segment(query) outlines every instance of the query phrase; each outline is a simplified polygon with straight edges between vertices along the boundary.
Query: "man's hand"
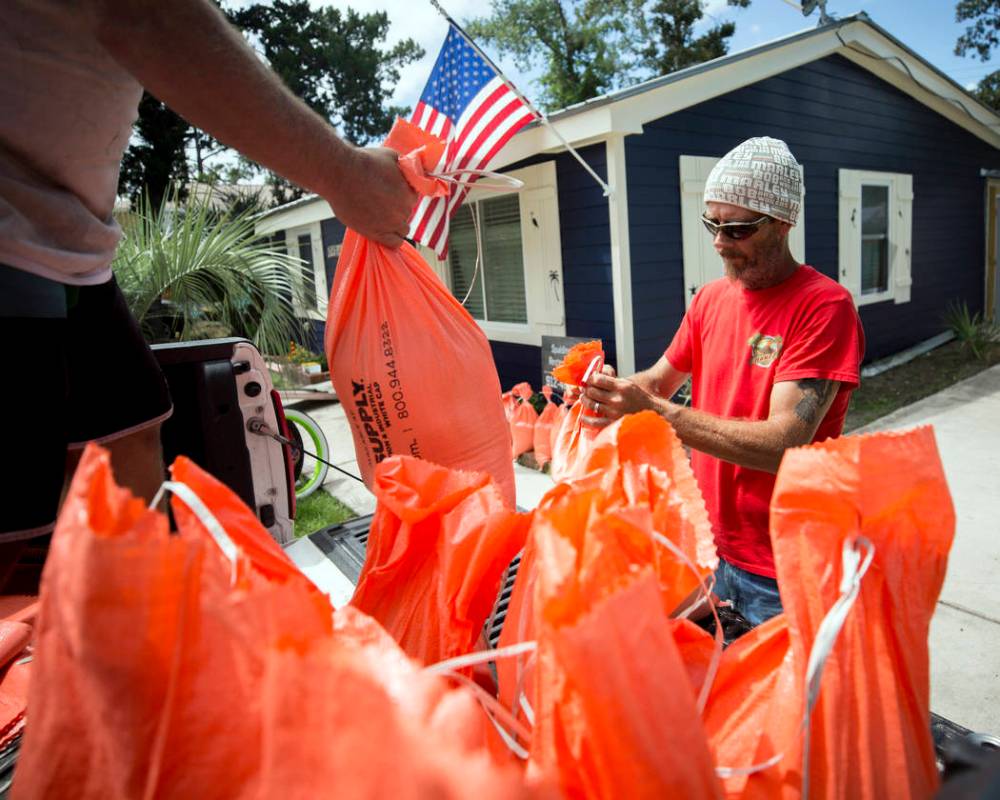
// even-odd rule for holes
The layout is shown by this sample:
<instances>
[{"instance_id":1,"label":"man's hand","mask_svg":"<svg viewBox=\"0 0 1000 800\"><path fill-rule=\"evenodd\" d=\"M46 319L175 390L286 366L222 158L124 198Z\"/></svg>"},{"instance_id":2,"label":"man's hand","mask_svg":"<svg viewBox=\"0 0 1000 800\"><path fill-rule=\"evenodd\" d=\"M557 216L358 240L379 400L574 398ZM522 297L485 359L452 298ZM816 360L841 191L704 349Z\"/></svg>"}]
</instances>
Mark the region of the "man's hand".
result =
<instances>
[{"instance_id":1,"label":"man's hand","mask_svg":"<svg viewBox=\"0 0 1000 800\"><path fill-rule=\"evenodd\" d=\"M337 218L347 226L369 239L394 248L400 246L407 234L410 215L419 198L417 194L406 181L398 165L398 154L388 147L352 148L343 160L343 169L335 178L333 186L324 194Z\"/></svg>"},{"instance_id":2,"label":"man's hand","mask_svg":"<svg viewBox=\"0 0 1000 800\"><path fill-rule=\"evenodd\" d=\"M612 367L606 365L602 371L591 376L587 384L583 389L581 402L588 413L582 418L587 424L597 427L604 427L626 415L649 409L656 409L658 399L632 380L617 378Z\"/></svg>"}]
</instances>

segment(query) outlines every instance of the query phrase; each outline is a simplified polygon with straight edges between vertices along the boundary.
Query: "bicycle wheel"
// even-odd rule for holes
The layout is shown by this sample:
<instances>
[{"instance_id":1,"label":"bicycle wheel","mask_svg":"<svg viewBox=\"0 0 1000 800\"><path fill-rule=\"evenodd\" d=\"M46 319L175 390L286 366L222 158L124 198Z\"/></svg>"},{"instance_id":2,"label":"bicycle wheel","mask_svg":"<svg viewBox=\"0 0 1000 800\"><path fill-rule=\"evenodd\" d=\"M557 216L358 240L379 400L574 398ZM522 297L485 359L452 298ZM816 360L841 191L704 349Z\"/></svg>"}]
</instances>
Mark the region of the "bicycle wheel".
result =
<instances>
[{"instance_id":1,"label":"bicycle wheel","mask_svg":"<svg viewBox=\"0 0 1000 800\"><path fill-rule=\"evenodd\" d=\"M292 449L296 499L301 499L310 495L322 485L328 473L329 466L314 455L329 461L329 449L327 439L315 420L300 410L287 408L283 410L288 424L290 436L295 445Z\"/></svg>"}]
</instances>

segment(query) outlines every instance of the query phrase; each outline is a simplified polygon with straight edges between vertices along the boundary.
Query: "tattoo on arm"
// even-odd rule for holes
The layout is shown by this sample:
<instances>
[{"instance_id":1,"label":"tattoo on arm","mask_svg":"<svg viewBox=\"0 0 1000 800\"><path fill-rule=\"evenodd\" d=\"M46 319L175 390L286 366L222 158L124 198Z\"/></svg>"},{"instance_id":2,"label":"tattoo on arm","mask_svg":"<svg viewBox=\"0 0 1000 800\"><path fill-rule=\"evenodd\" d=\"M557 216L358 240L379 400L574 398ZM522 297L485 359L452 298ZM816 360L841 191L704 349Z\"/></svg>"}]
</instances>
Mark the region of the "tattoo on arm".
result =
<instances>
[{"instance_id":1,"label":"tattoo on arm","mask_svg":"<svg viewBox=\"0 0 1000 800\"><path fill-rule=\"evenodd\" d=\"M796 383L803 393L795 408L796 415L804 422L808 424L815 424L818 420L819 411L825 404L829 398L834 382L826 379L809 378L800 380Z\"/></svg>"}]
</instances>

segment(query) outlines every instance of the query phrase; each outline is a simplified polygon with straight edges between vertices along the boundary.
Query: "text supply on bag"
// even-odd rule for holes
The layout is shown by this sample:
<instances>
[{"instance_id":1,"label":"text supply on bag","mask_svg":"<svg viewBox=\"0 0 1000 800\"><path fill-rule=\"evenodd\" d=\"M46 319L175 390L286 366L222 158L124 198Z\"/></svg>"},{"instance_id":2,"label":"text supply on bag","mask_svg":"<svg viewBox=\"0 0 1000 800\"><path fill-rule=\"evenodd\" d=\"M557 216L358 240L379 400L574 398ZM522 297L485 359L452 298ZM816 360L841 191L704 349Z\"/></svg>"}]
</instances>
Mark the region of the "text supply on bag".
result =
<instances>
[{"instance_id":1,"label":"text supply on bag","mask_svg":"<svg viewBox=\"0 0 1000 800\"><path fill-rule=\"evenodd\" d=\"M350 422L359 466L367 486L372 487L375 466L390 455L401 453L453 468L487 472L495 479L511 509L515 501L510 431L500 399L501 391L489 343L479 326L412 246L405 243L396 251L369 241L349 230L345 235L329 303L325 346L333 383ZM449 183L428 174L437 165L445 143L410 124L398 119L385 144L404 154L399 164L411 185L424 195L449 191Z\"/></svg>"}]
</instances>

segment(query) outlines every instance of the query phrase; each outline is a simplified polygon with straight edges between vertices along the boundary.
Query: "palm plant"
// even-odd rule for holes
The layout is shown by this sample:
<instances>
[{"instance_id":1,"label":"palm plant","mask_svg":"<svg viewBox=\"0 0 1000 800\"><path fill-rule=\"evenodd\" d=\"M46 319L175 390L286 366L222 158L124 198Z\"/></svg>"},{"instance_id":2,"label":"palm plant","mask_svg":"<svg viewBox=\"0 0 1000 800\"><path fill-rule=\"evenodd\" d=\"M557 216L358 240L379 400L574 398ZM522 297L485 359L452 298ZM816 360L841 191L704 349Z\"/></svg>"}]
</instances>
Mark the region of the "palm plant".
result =
<instances>
[{"instance_id":1,"label":"palm plant","mask_svg":"<svg viewBox=\"0 0 1000 800\"><path fill-rule=\"evenodd\" d=\"M984 317L981 312L971 313L966 303L953 300L948 305L944 316L946 325L951 329L962 344L962 347L970 351L977 360L987 360L991 350L1000 340L1000 328L989 320Z\"/></svg>"},{"instance_id":2,"label":"palm plant","mask_svg":"<svg viewBox=\"0 0 1000 800\"><path fill-rule=\"evenodd\" d=\"M195 339L206 334L246 336L264 353L282 353L302 331L292 309L293 275L301 272L301 262L255 235L253 210L222 216L205 201L176 202L174 193L154 210L147 201L122 222L125 234L113 262L114 273L133 313L150 340Z\"/></svg>"}]
</instances>

